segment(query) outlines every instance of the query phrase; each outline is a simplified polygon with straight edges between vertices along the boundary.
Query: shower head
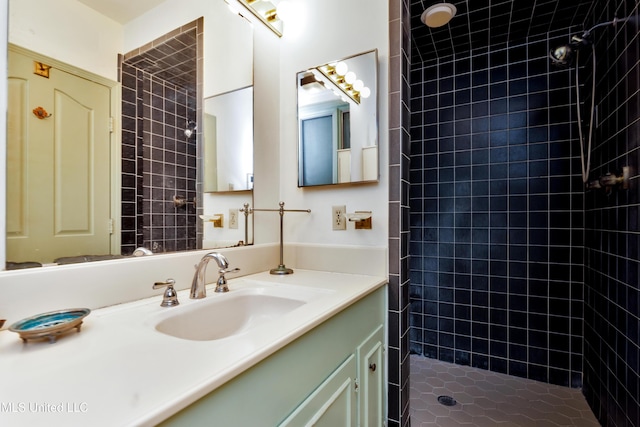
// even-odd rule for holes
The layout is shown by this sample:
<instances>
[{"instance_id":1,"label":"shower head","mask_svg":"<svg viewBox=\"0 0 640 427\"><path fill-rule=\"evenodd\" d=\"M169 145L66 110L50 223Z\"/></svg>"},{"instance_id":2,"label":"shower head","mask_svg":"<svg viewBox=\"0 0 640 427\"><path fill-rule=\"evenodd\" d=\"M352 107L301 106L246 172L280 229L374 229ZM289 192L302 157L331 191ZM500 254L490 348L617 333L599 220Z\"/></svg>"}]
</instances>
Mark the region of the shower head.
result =
<instances>
[{"instance_id":1,"label":"shower head","mask_svg":"<svg viewBox=\"0 0 640 427\"><path fill-rule=\"evenodd\" d=\"M584 47L591 46L592 42L591 37L591 32L597 28L611 25L614 26L621 22L631 21L637 24L637 17L628 17L620 19L615 18L611 21L600 23L583 32L580 36L576 35L572 36L570 42L567 44L559 46L549 52L549 56L553 64L560 66L569 66L573 63L574 57L578 50Z\"/></svg>"},{"instance_id":2,"label":"shower head","mask_svg":"<svg viewBox=\"0 0 640 427\"><path fill-rule=\"evenodd\" d=\"M573 36L568 44L559 46L550 51L549 56L553 64L560 66L569 66L573 63L574 57L578 50L583 47L591 45L591 41L584 35L581 37L577 36Z\"/></svg>"}]
</instances>

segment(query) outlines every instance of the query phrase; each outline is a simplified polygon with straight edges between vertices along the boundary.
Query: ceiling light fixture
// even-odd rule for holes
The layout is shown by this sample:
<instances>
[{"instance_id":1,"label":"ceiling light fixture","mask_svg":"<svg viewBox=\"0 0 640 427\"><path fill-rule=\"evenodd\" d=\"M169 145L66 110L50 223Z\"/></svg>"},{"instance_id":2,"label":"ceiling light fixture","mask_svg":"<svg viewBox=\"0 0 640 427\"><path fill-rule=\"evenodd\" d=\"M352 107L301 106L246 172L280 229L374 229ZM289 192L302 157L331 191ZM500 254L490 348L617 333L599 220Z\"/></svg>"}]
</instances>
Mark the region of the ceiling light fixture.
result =
<instances>
[{"instance_id":1,"label":"ceiling light fixture","mask_svg":"<svg viewBox=\"0 0 640 427\"><path fill-rule=\"evenodd\" d=\"M448 3L438 3L427 8L421 15L421 21L430 28L437 28L446 25L455 15L457 11L456 7L452 4Z\"/></svg>"}]
</instances>

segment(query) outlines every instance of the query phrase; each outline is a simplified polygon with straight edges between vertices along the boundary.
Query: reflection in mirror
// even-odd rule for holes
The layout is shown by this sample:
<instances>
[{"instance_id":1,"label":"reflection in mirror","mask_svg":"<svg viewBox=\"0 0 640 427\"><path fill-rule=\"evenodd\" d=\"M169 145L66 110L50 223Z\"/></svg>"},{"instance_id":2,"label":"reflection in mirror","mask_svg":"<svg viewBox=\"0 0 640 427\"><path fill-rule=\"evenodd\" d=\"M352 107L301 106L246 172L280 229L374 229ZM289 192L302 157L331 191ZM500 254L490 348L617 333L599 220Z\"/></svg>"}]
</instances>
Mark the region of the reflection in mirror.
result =
<instances>
[{"instance_id":1,"label":"reflection in mirror","mask_svg":"<svg viewBox=\"0 0 640 427\"><path fill-rule=\"evenodd\" d=\"M253 87L248 87L231 92L208 98L204 100L203 134L204 140L204 192L246 191L253 189Z\"/></svg>"},{"instance_id":2,"label":"reflection in mirror","mask_svg":"<svg viewBox=\"0 0 640 427\"><path fill-rule=\"evenodd\" d=\"M252 73L252 29L246 19L230 13L224 2L214 3L198 0L165 0L146 3L154 10L140 10L112 0L46 1L29 2L9 0L9 41L20 55L28 54L21 67L30 87L27 91L17 77L9 83L12 102L20 111L11 113L8 119L8 141L35 125L39 132L48 128L60 129L60 120L75 117L64 134L38 140L41 153L54 165L38 180L40 189L48 188L47 193L25 193L24 183L35 178L25 176L31 152L8 142L7 162L17 167L9 171L7 194L16 210L7 215L7 240L21 243L43 223L53 231L53 243L38 243L36 248L7 252L7 268L14 268L118 258L132 253L137 247L144 246L156 253L202 248L205 235L199 215L207 214L202 192L202 97L250 85ZM69 74L81 80L94 81L107 88L106 112L101 111L99 121L81 120L93 106L82 97L91 93L83 88L77 96L65 90L52 91L65 96L58 99L39 95L41 86ZM73 138L81 141L93 127L106 131L105 153L96 151L97 144L64 145ZM95 189L96 180L88 175L88 169L100 169L101 189ZM82 237L89 241L88 245L61 242L63 237ZM99 244L91 241L93 231L99 231L102 237ZM242 208L244 199L224 208ZM74 26L64 26L71 16L74 20ZM98 219L87 215L100 210ZM9 59L9 67L20 62L15 59ZM52 213L42 213L44 204ZM93 201L100 199L100 206L92 206ZM88 95L91 101L98 99L98 95ZM128 51L119 63L117 56ZM130 51L139 44L146 47ZM26 94L37 94L33 100ZM154 24L147 22L152 15ZM94 163L84 162L93 157ZM197 75L193 63L200 71Z\"/></svg>"},{"instance_id":3,"label":"reflection in mirror","mask_svg":"<svg viewBox=\"0 0 640 427\"><path fill-rule=\"evenodd\" d=\"M378 180L377 82L377 50L368 52L318 66L301 72L297 73L298 101L298 187L365 182L374 182Z\"/></svg>"},{"instance_id":4,"label":"reflection in mirror","mask_svg":"<svg viewBox=\"0 0 640 427\"><path fill-rule=\"evenodd\" d=\"M201 240L197 236L197 196L196 189L198 157L197 153L198 127L201 115L198 105L202 75L198 65L198 45L202 41L197 37L202 30L204 20L200 19L174 30L171 34L155 41L152 46L125 54L121 66L122 98L122 234L121 253L129 256L137 247L145 247L156 253L195 249L201 248Z\"/></svg>"}]
</instances>

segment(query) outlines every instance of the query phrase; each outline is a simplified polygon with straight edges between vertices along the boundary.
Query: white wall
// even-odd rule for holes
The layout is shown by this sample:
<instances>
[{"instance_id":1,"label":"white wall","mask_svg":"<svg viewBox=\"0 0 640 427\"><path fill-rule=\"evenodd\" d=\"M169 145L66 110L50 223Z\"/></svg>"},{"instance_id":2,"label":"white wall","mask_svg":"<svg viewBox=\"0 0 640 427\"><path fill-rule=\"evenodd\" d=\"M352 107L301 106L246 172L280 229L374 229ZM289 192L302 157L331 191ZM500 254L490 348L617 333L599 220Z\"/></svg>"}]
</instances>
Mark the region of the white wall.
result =
<instances>
[{"instance_id":1,"label":"white wall","mask_svg":"<svg viewBox=\"0 0 640 427\"><path fill-rule=\"evenodd\" d=\"M117 54L121 52L123 40L122 25L74 0L9 0L9 41L14 44L115 81L117 80ZM3 23L8 22L4 18Z\"/></svg>"},{"instance_id":2,"label":"white wall","mask_svg":"<svg viewBox=\"0 0 640 427\"><path fill-rule=\"evenodd\" d=\"M255 173L256 207L277 208L278 199L286 202L285 208L313 210L311 214L297 213L285 214L285 242L351 245L386 246L388 235L388 99L388 6L385 0L291 0L301 12L296 16L295 31L286 32L293 26L285 24L284 35L280 40L261 25L255 24L255 46L256 140L256 169ZM355 185L346 187L297 188L297 134L296 81L297 72L337 59L346 57L373 49L378 49L378 81L380 165L380 182L376 184ZM331 205L346 205L347 211L372 210L373 230L355 230L351 222L346 231L331 231ZM256 241L268 242L277 237L278 215L268 219L258 213L256 217ZM278 189L265 189L263 184L272 185L277 182ZM277 160L271 157L271 149L278 149ZM277 65L273 57L279 58Z\"/></svg>"}]
</instances>

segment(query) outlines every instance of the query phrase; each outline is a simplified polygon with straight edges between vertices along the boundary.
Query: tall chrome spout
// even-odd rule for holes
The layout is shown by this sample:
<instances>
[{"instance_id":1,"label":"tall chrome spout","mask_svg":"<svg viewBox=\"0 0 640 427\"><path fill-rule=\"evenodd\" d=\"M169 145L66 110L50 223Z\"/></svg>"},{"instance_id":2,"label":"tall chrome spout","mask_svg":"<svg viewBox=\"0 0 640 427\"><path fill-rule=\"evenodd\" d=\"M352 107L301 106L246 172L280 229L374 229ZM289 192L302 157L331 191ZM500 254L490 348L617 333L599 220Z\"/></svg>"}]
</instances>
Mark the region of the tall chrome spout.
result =
<instances>
[{"instance_id":1,"label":"tall chrome spout","mask_svg":"<svg viewBox=\"0 0 640 427\"><path fill-rule=\"evenodd\" d=\"M218 274L219 275L215 292L228 292L228 288L225 276L225 274L239 271L240 268L228 269L229 264L227 258L221 254L216 252L212 252L203 256L203 257L196 267L196 271L192 283L190 295L190 299L200 299L206 297L206 286L205 277L207 264L212 259L214 259L219 267Z\"/></svg>"}]
</instances>

